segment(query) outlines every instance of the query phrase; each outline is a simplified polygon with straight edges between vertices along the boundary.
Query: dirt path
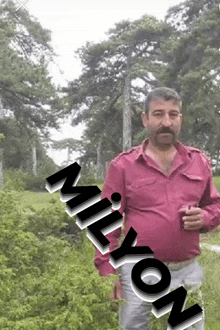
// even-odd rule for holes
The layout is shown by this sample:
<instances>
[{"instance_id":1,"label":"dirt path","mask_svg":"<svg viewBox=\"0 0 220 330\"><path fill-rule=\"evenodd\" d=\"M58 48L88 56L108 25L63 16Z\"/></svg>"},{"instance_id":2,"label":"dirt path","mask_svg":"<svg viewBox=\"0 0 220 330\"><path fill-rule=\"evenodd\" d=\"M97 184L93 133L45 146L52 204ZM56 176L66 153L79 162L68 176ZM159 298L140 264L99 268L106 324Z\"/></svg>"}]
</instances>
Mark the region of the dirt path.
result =
<instances>
[{"instance_id":1,"label":"dirt path","mask_svg":"<svg viewBox=\"0 0 220 330\"><path fill-rule=\"evenodd\" d=\"M201 246L209 249L210 250L211 250L217 253L218 254L220 254L220 246L218 245L213 245L205 243L201 243Z\"/></svg>"}]
</instances>

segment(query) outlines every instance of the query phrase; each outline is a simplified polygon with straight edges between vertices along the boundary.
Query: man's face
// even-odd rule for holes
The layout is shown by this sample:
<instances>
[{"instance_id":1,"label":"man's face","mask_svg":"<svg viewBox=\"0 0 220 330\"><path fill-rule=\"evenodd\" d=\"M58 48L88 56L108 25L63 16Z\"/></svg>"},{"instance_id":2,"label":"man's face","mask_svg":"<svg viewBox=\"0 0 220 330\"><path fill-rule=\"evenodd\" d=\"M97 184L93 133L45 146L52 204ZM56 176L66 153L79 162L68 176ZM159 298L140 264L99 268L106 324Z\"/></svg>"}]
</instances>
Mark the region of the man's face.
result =
<instances>
[{"instance_id":1,"label":"man's face","mask_svg":"<svg viewBox=\"0 0 220 330\"><path fill-rule=\"evenodd\" d=\"M176 143L177 138L181 129L182 118L182 114L180 113L180 109L179 105L174 102L174 100L165 101L161 99L152 100L150 104L149 114L142 114L142 120L144 127L146 127L148 131L149 140L157 147L164 150L169 148Z\"/></svg>"}]
</instances>

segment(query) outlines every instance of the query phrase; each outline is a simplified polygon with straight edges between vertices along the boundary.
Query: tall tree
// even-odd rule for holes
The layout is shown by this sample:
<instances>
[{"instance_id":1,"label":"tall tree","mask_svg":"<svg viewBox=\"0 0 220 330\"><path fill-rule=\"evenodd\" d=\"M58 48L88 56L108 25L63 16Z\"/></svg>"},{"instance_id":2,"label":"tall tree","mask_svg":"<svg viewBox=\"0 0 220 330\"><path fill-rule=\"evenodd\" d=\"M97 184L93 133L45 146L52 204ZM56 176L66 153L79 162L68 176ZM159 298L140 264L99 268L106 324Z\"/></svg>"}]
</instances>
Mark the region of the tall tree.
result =
<instances>
[{"instance_id":1,"label":"tall tree","mask_svg":"<svg viewBox=\"0 0 220 330\"><path fill-rule=\"evenodd\" d=\"M17 11L13 2L8 0L3 0L0 5L0 37L1 41L0 54L0 94L4 108L8 115L12 115L20 122L25 123L26 128L36 127L45 133L47 126L56 126L56 119L55 112L60 110L57 91L51 80L48 70L48 65L53 59L54 54L50 43L50 31L43 29L39 22L28 14L29 13L21 8Z\"/></svg>"},{"instance_id":2,"label":"tall tree","mask_svg":"<svg viewBox=\"0 0 220 330\"><path fill-rule=\"evenodd\" d=\"M81 76L69 84L68 88L64 91L68 93L69 111L73 112L73 124L75 125L83 121L88 125L85 131L84 139L88 141L86 153L97 159L97 148L101 149L103 161L109 160L114 154L131 147L136 128L132 128L131 122L137 114L140 109L140 103L149 88L155 84L155 80L152 74L152 63L157 60L160 44L170 33L169 29L165 23L159 22L156 18L145 15L140 19L133 22L128 21L123 21L115 25L115 27L108 32L108 39L102 42L96 44L90 43L78 50L78 54L81 60L83 68Z\"/></svg>"},{"instance_id":3,"label":"tall tree","mask_svg":"<svg viewBox=\"0 0 220 330\"><path fill-rule=\"evenodd\" d=\"M49 75L48 66L53 59L55 55L50 44L51 39L49 30L43 29L37 20L29 15L28 11L21 8L16 12L16 5L11 0L2 0L0 6L0 38L1 42L0 53L0 96L3 104L2 115L0 119L0 127L4 127L7 132L6 126L8 122L6 118L14 118L19 126L23 128L24 135L28 134L27 140L31 140L33 136L48 135L48 127L57 127L57 117L61 115L61 102L58 95L58 91L53 84ZM33 156L30 166L36 175L36 157ZM33 144L32 155L36 156L37 152L36 148ZM8 135L3 143L7 144ZM25 168L26 164L21 164ZM24 149L24 155L27 150ZM17 138L22 139L22 136Z\"/></svg>"},{"instance_id":4,"label":"tall tree","mask_svg":"<svg viewBox=\"0 0 220 330\"><path fill-rule=\"evenodd\" d=\"M166 18L167 22L171 25L174 31L172 35L161 47L162 53L162 61L167 64L160 66L160 71L157 76L158 79L168 86L176 88L183 95L183 103L186 119L182 134L182 139L186 142L200 147L207 151L211 157L216 157L219 151L220 123L220 64L219 55L220 41L219 37L220 31L220 13L219 6L216 1L202 0L189 0L170 9Z\"/></svg>"},{"instance_id":5,"label":"tall tree","mask_svg":"<svg viewBox=\"0 0 220 330\"><path fill-rule=\"evenodd\" d=\"M1 139L0 137L0 188L1 190L4 186L3 167L3 149ZM2 120L3 116L3 106L1 101L1 97L0 100L0 120ZM2 131L0 134L2 137Z\"/></svg>"},{"instance_id":6,"label":"tall tree","mask_svg":"<svg viewBox=\"0 0 220 330\"><path fill-rule=\"evenodd\" d=\"M70 163L71 159L71 155L73 151L79 151L80 149L80 141L72 138L67 138L57 141L53 141L52 145L52 149L53 148L57 150L67 149L67 158L65 164L67 167Z\"/></svg>"}]
</instances>

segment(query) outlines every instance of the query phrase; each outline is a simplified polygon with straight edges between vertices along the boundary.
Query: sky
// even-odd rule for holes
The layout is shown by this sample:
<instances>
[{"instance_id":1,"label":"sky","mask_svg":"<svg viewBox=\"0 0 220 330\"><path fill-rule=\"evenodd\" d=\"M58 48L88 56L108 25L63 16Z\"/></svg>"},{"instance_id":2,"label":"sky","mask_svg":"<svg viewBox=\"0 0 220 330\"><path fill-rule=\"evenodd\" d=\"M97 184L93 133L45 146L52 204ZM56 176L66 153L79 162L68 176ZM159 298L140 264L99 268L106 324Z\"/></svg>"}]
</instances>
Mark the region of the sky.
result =
<instances>
[{"instance_id":1,"label":"sky","mask_svg":"<svg viewBox=\"0 0 220 330\"><path fill-rule=\"evenodd\" d=\"M51 43L58 56L56 58L56 65L50 66L50 74L53 78L53 82L57 85L65 86L68 81L73 80L79 76L81 71L80 61L75 58L75 51L79 48L85 45L87 41L99 42L106 38L106 32L118 22L128 19L132 21L137 19L146 14L155 16L158 19L163 19L169 7L183 2L179 0L152 0L138 0L132 1L126 0L98 0L94 1L84 0L58 0L54 1L50 0L13 0L18 3L18 8L22 3L30 14L34 16L41 23L42 27L50 30L52 39ZM64 138L69 137L80 139L83 130L83 126L73 127L69 125L70 120L67 120L62 124L60 132L53 130L51 132L51 138L55 140L60 140ZM48 150L48 155L53 158L58 165L62 164L66 158L67 151L60 151ZM77 154L73 154L73 161Z\"/></svg>"}]
</instances>

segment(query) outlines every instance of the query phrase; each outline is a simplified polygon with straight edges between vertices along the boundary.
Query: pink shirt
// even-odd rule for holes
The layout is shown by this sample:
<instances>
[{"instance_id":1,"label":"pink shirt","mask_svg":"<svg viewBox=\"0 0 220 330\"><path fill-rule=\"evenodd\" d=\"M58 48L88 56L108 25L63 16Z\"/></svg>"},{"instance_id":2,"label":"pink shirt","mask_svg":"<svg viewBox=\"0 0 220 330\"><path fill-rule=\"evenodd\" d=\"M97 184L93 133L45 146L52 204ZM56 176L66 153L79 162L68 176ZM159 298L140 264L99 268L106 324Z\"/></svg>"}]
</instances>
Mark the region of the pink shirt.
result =
<instances>
[{"instance_id":1,"label":"pink shirt","mask_svg":"<svg viewBox=\"0 0 220 330\"><path fill-rule=\"evenodd\" d=\"M148 246L154 251L154 258L161 260L163 262L177 262L184 261L200 254L199 235L199 231L190 231L184 230L182 221L181 219L183 215L179 211L181 207L186 205L197 206L203 209L204 231L210 231L220 223L220 196L213 184L211 166L206 156L199 150L195 148L185 146L178 141L175 146L178 151L174 158L169 176L166 176L160 169L159 165L150 157L144 153L145 144L148 143L148 138L143 144L117 156L110 164L102 192L102 198L106 197L111 201L111 194L117 192L121 194L121 205L119 212L124 215L125 235L132 226L137 233L137 241L136 246ZM117 247L117 241L121 233L121 227L105 236L110 240L110 252L103 255L97 250L94 262L101 276L105 276L116 272L109 262L109 253Z\"/></svg>"}]
</instances>

